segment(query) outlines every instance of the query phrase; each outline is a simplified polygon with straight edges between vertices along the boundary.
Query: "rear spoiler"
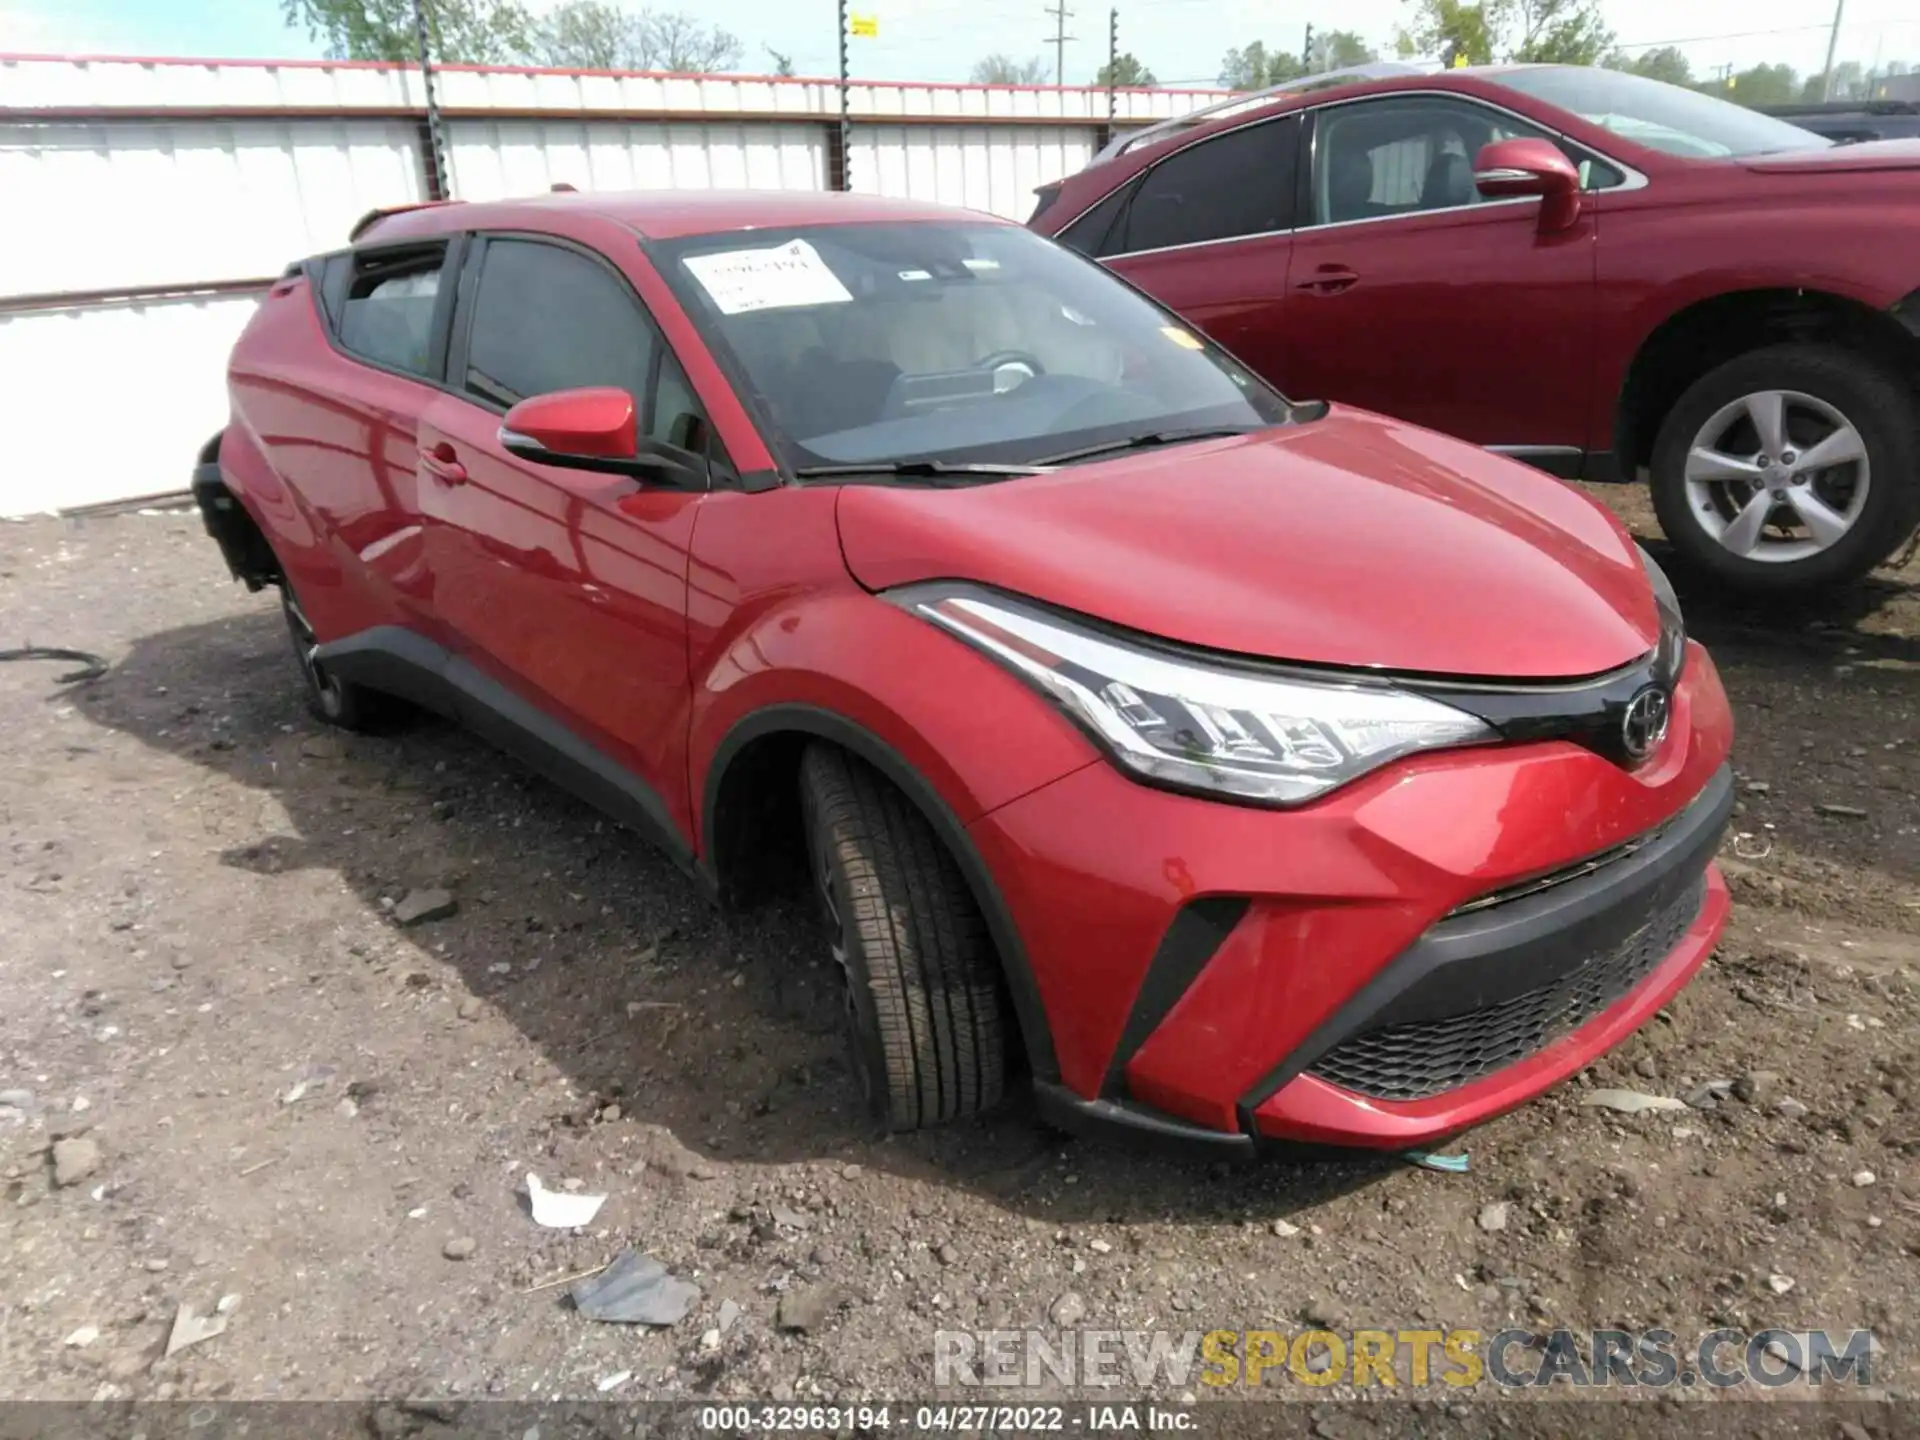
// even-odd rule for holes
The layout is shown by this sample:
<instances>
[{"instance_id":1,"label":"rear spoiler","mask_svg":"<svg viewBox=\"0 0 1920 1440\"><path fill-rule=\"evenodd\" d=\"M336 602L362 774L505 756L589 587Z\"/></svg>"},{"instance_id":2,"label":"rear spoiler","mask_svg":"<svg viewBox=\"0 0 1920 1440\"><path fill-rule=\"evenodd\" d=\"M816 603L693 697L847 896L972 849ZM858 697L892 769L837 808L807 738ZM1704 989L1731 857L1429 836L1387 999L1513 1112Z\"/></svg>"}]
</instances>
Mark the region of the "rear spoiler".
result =
<instances>
[{"instance_id":1,"label":"rear spoiler","mask_svg":"<svg viewBox=\"0 0 1920 1440\"><path fill-rule=\"evenodd\" d=\"M377 223L392 216L405 213L460 203L456 200L427 200L374 209L368 212L357 221L349 232L348 238L350 243L356 242Z\"/></svg>"}]
</instances>

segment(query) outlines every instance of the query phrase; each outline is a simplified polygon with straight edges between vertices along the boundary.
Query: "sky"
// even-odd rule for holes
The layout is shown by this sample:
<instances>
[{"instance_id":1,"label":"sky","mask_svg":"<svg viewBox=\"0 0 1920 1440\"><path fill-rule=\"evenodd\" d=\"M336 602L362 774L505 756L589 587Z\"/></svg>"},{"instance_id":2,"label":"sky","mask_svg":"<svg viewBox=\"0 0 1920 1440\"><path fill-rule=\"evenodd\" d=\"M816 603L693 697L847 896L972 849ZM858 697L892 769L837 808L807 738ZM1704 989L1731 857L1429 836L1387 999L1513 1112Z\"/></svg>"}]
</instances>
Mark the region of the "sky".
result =
<instances>
[{"instance_id":1,"label":"sky","mask_svg":"<svg viewBox=\"0 0 1920 1440\"><path fill-rule=\"evenodd\" d=\"M278 0L0 0L0 52L296 59L319 55L319 45L282 22ZM1390 54L1394 28L1407 14L1406 0L1344 0L1278 4L1247 0L1123 0L1118 10L1122 49L1135 54L1165 84L1213 85L1226 49L1256 40L1297 51L1307 24L1353 29ZM992 51L1053 61L1048 0L853 0L853 10L877 16L879 37L851 41L851 67L857 77L915 80L963 80L974 61ZM1621 43L1634 49L1678 41L1699 73L1783 60L1805 74L1823 65L1832 12L1825 0L1603 0L1603 11ZM743 38L747 68L770 67L769 48L791 55L800 74L834 73L835 0L658 0L657 9L687 9ZM1920 8L1911 0L1846 0L1838 57L1867 65L1899 59L1920 65ZM1104 57L1108 13L1090 0L1057 0L1069 6L1066 82L1089 83Z\"/></svg>"}]
</instances>

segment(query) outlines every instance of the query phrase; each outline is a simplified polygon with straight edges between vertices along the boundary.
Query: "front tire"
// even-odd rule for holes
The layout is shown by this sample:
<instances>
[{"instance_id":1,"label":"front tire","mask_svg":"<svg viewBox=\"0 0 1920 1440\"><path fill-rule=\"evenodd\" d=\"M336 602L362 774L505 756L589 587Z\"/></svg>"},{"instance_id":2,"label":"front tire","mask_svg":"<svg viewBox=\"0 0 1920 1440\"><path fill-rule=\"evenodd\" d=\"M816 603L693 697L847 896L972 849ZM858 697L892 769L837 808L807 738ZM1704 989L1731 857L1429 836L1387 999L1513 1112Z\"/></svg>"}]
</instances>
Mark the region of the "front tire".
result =
<instances>
[{"instance_id":1,"label":"front tire","mask_svg":"<svg viewBox=\"0 0 1920 1440\"><path fill-rule=\"evenodd\" d=\"M856 1073L869 1112L891 1130L908 1130L980 1113L1001 1099L1006 1076L1005 1021L996 955L982 916L951 854L909 799L870 766L834 746L813 744L801 760L801 789L812 881L825 916L830 946L844 982L843 1019Z\"/></svg>"},{"instance_id":2,"label":"front tire","mask_svg":"<svg viewBox=\"0 0 1920 1440\"><path fill-rule=\"evenodd\" d=\"M1660 428L1652 458L1652 498L1664 532L1683 562L1735 589L1760 595L1801 591L1858 580L1894 552L1920 522L1920 391L1867 355L1833 346L1789 343L1753 352L1714 369L1686 391Z\"/></svg>"}]
</instances>

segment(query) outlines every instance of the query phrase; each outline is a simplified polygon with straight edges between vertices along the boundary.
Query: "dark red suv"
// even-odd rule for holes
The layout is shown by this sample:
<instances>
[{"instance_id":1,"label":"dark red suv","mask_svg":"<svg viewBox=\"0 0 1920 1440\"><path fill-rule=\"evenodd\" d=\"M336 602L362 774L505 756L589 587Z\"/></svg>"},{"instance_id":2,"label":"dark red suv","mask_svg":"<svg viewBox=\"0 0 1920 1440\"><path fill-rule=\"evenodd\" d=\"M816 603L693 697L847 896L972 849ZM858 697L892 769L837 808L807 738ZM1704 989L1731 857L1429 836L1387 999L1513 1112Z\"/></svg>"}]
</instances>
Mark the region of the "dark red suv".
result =
<instances>
[{"instance_id":1,"label":"dark red suv","mask_svg":"<svg viewBox=\"0 0 1920 1440\"><path fill-rule=\"evenodd\" d=\"M375 219L352 246L295 267L263 302L231 358L232 421L195 474L206 521L242 579L278 587L312 707L335 724L372 725L394 695L452 715L650 836L721 896L750 897L787 868L811 876L845 988L854 1071L883 1122L904 1128L983 1110L1024 1062L1048 1116L1248 1152L1258 1137L1401 1147L1447 1135L1525 1100L1621 1039L1684 985L1724 926L1728 895L1711 861L1731 808L1729 709L1711 659L1688 640L1666 579L1603 508L1532 469L1399 420L1288 401L1174 317L1087 260L1016 225L927 206L831 195L649 195L442 206Z\"/></svg>"},{"instance_id":2,"label":"dark red suv","mask_svg":"<svg viewBox=\"0 0 1920 1440\"><path fill-rule=\"evenodd\" d=\"M1662 527L1683 559L1727 584L1755 591L1797 589L1857 578L1901 547L1920 521L1920 140L1845 145L1706 95L1615 71L1545 65L1468 69L1428 75L1389 65L1285 86L1120 139L1077 176L1045 189L1032 225L1101 261L1190 320L1283 391L1367 406L1527 460L1564 478L1650 479Z\"/></svg>"}]
</instances>

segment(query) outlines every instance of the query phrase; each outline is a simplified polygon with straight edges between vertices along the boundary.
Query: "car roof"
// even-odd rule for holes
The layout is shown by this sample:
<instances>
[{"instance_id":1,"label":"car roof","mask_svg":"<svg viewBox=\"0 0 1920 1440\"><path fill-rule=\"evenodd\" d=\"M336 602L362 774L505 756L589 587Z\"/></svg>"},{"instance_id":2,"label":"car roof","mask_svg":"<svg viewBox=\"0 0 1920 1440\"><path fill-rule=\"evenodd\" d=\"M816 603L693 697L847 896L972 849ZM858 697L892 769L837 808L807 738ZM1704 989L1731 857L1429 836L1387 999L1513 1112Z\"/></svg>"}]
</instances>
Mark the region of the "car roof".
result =
<instances>
[{"instance_id":1,"label":"car roof","mask_svg":"<svg viewBox=\"0 0 1920 1440\"><path fill-rule=\"evenodd\" d=\"M376 240L444 233L471 228L496 228L536 214L590 215L626 226L648 239L669 239L758 228L865 223L1015 223L990 214L922 201L840 192L796 191L661 190L625 192L560 192L525 198L412 207L363 223L362 234L377 229Z\"/></svg>"}]
</instances>

